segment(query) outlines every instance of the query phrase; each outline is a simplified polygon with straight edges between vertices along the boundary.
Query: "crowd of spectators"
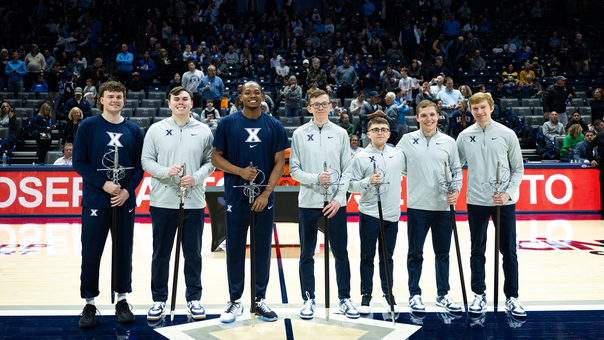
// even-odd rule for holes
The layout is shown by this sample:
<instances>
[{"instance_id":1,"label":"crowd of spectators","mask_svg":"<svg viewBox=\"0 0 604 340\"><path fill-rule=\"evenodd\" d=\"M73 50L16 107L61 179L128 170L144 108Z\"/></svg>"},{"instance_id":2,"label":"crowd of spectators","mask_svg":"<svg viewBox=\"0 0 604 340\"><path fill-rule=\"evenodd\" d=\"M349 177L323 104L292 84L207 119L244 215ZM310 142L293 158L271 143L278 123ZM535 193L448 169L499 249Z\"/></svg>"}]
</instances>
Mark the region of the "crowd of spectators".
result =
<instances>
[{"instance_id":1,"label":"crowd of spectators","mask_svg":"<svg viewBox=\"0 0 604 340\"><path fill-rule=\"evenodd\" d=\"M25 8L16 2L0 7L2 45L0 87L12 92L31 91L46 93L53 110L61 106L65 117L72 117L72 108L79 108L81 118L90 117L98 86L108 80L121 80L131 92L147 92L150 86L170 88L183 85L194 93L194 107L218 112L199 116L209 124L217 124L222 106L228 113L242 108L238 96L240 83L252 80L259 82L266 93L266 110L274 115L298 116L304 114L305 98L316 89L327 90L347 112L348 122L340 122L349 129L354 116L360 116L360 126L353 126L365 146L368 141L365 134L367 119L381 115L389 120L395 141L408 131L404 117L421 100L435 100L441 109L439 127L454 137L474 122L466 103L472 93L489 90L498 105L492 115L502 119L499 102L503 98L536 98L543 102L544 118L556 110L563 125L568 122L567 100L574 98L574 91L561 75L567 71L587 72L590 68L592 48L579 31L552 29L547 45L543 45L524 30L494 42L481 40L480 36L493 31L493 26L510 21L519 28L541 25L554 10L548 5L530 1L506 7L472 9L466 1L457 9L448 1L393 2L364 0L362 6L356 7L352 0L328 0L319 8L303 8L293 0L280 5L274 0L268 0L261 12L252 0L244 10L234 0L196 1L173 0L154 8L142 8L121 0L41 0L32 8ZM594 121L604 115L602 92L596 90L591 104ZM466 83L470 74L492 75L501 79L493 84ZM504 71L491 68L493 57L510 63ZM341 115L343 111L333 109L333 115ZM552 84L543 89L541 83Z\"/></svg>"}]
</instances>

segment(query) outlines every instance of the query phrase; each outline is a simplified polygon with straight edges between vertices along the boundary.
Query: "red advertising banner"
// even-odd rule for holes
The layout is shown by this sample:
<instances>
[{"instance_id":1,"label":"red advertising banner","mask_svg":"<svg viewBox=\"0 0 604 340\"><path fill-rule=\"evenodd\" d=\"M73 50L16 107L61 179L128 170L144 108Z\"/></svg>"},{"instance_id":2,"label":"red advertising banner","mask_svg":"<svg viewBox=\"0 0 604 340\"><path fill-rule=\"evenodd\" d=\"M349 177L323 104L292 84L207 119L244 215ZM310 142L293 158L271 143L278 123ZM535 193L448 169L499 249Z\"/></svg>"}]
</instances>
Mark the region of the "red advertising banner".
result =
<instances>
[{"instance_id":1,"label":"red advertising banner","mask_svg":"<svg viewBox=\"0 0 604 340\"><path fill-rule=\"evenodd\" d=\"M30 214L41 215L78 215L82 212L79 206L82 192L82 178L74 171L10 171L0 171L0 215L26 215ZM518 212L595 211L600 210L600 203L598 171L594 169L529 168L525 170L518 196L513 198L516 202L516 208ZM148 214L151 176L146 173L144 178L137 190L137 214ZM204 181L207 186L223 186L223 172L216 171ZM464 186L456 207L457 211L466 211L465 186L466 171L464 169ZM349 213L357 213L359 194L352 194L347 209ZM406 211L406 180L403 176L402 181L403 190L401 194L401 211Z\"/></svg>"}]
</instances>

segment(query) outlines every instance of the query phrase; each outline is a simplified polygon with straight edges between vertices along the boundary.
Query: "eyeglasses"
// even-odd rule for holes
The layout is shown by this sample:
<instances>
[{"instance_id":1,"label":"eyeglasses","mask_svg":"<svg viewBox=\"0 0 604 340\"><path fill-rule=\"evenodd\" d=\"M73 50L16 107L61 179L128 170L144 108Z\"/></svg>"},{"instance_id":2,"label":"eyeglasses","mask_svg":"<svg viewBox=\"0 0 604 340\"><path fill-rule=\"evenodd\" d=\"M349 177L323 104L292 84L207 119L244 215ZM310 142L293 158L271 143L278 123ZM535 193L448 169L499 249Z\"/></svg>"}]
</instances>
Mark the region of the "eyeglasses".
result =
<instances>
[{"instance_id":1,"label":"eyeglasses","mask_svg":"<svg viewBox=\"0 0 604 340\"><path fill-rule=\"evenodd\" d=\"M316 103L310 104L311 107L315 109L324 108L324 109L328 108L331 103L329 102L325 102L321 103Z\"/></svg>"},{"instance_id":2,"label":"eyeglasses","mask_svg":"<svg viewBox=\"0 0 604 340\"><path fill-rule=\"evenodd\" d=\"M368 131L371 131L369 132L377 133L381 133L385 134L391 131L389 130L391 129L385 128L374 128Z\"/></svg>"}]
</instances>

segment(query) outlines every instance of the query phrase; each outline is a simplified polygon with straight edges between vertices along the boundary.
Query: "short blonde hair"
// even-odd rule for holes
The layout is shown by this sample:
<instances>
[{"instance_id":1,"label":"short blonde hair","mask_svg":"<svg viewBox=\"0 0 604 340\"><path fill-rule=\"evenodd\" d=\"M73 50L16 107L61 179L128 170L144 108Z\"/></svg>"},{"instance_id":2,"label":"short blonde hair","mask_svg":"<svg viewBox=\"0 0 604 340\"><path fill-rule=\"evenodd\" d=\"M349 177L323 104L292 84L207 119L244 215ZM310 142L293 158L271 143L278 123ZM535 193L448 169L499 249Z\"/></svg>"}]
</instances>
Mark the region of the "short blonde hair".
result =
<instances>
[{"instance_id":1,"label":"short blonde hair","mask_svg":"<svg viewBox=\"0 0 604 340\"><path fill-rule=\"evenodd\" d=\"M84 119L82 110L78 107L73 107L70 111L68 115L68 120L73 120L73 114L75 111L79 111L80 113L80 120Z\"/></svg>"},{"instance_id":2,"label":"short blonde hair","mask_svg":"<svg viewBox=\"0 0 604 340\"><path fill-rule=\"evenodd\" d=\"M435 112L438 113L438 109L437 105L434 101L428 100L423 100L417 105L416 110L416 116L419 116L420 110L431 107L434 108Z\"/></svg>"},{"instance_id":3,"label":"short blonde hair","mask_svg":"<svg viewBox=\"0 0 604 340\"><path fill-rule=\"evenodd\" d=\"M601 94L601 96L599 100L596 100L594 97L593 100L596 101L604 101L604 90L601 88L597 88L592 92L596 93L594 92L600 92Z\"/></svg>"},{"instance_id":4,"label":"short blonde hair","mask_svg":"<svg viewBox=\"0 0 604 340\"><path fill-rule=\"evenodd\" d=\"M474 105L480 103L486 100L492 110L494 107L494 102L490 94L488 93L484 93L480 92L475 94L468 100L468 104L471 110L473 104Z\"/></svg>"}]
</instances>

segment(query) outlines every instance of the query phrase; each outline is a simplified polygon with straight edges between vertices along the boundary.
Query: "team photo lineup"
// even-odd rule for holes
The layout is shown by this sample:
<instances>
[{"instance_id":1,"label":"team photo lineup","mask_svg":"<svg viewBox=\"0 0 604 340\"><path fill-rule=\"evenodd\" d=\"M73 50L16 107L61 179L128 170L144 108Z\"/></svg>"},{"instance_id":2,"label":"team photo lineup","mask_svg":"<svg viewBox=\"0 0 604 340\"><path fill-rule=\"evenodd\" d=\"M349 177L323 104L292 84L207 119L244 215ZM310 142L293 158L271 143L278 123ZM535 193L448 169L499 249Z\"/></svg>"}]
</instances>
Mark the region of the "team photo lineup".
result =
<instances>
[{"instance_id":1,"label":"team photo lineup","mask_svg":"<svg viewBox=\"0 0 604 340\"><path fill-rule=\"evenodd\" d=\"M604 157L604 55L600 36L602 5L593 1L492 3L458 0L188 0L127 1L119 0L40 0L30 8L17 2L0 6L0 149L3 170L36 172L18 166L65 167L82 179L69 189L73 204L64 214L81 221L79 291L84 306L75 321L80 329L102 329L100 298L109 294L117 323L134 325L143 317L152 325L178 316L177 300L185 298L188 321L217 322L225 329L250 321L252 327L291 322L289 316L308 324L335 316L359 324L365 319L401 322L396 315L407 310L417 325L435 308L450 315L447 325L462 316L485 320L488 311L505 311L510 328L520 327L528 318L519 293L519 249L524 249L516 214L563 214L604 212L604 172L599 164ZM150 291L146 316L128 297L137 287L137 225L148 219L151 240ZM284 204L295 218L292 246L297 268L288 266L299 281L287 307L287 297L276 231ZM215 224L222 226L219 246L211 251L224 251L223 292L204 291L202 275L213 268L202 257L209 234L215 242ZM588 207L579 207L579 190L573 179L562 199L552 183L565 180L549 169L576 169L590 175L599 200ZM273 272L279 271L283 301L274 300L268 289ZM228 300L217 315L215 303L204 302L204 294L228 294ZM547 202L537 206L536 181L544 182ZM284 185L297 194L297 205L279 196ZM431 280L429 290L420 288L422 273ZM527 309L533 316L533 298L524 293ZM10 200L31 203L11 193L2 206ZM213 191L206 182L220 172ZM17 186L26 194L33 189L22 182ZM530 196L530 209L519 197ZM210 207L219 204L218 216Z\"/></svg>"}]
</instances>

